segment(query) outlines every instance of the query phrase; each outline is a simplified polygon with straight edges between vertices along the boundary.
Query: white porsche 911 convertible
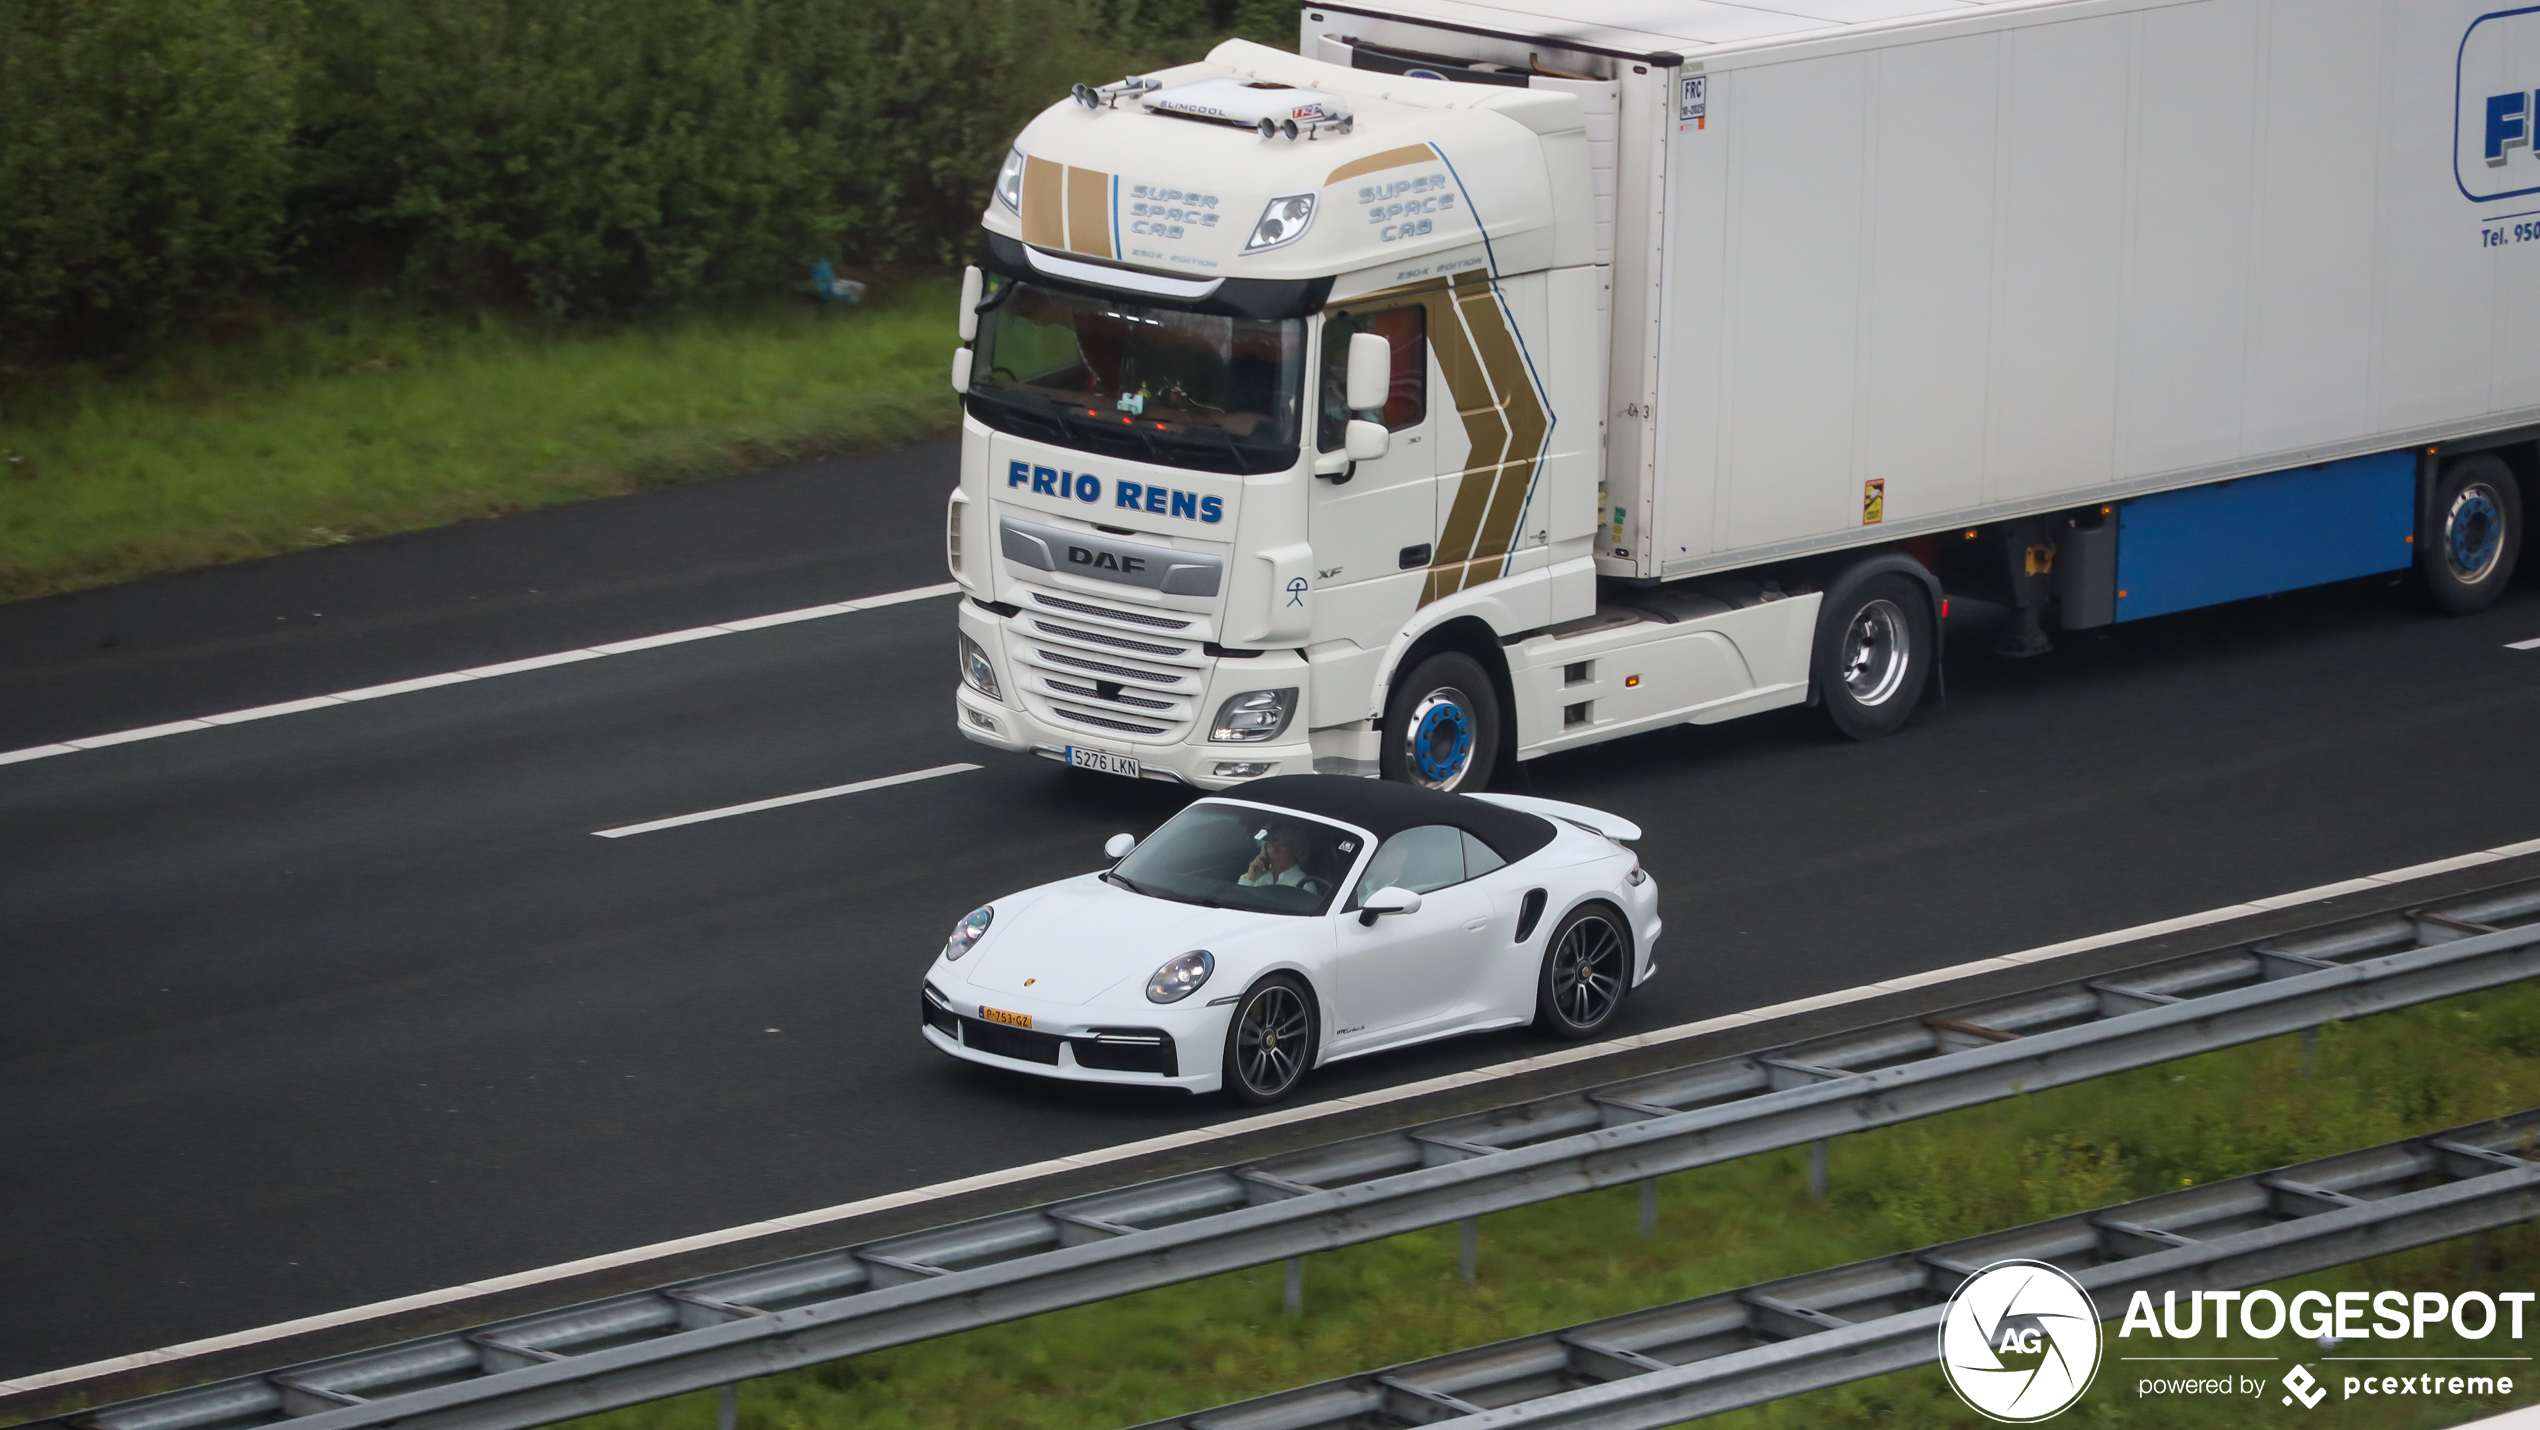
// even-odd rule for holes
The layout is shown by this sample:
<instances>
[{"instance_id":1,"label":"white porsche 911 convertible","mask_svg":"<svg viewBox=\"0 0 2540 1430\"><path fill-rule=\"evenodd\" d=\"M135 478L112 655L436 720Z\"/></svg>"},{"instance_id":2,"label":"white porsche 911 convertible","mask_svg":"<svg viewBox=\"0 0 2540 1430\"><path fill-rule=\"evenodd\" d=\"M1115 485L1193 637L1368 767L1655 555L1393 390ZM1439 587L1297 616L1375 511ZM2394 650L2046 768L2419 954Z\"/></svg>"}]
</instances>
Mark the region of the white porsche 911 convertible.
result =
<instances>
[{"instance_id":1,"label":"white porsche 911 convertible","mask_svg":"<svg viewBox=\"0 0 2540 1430\"><path fill-rule=\"evenodd\" d=\"M1227 1092L1254 1104L1282 1099L1317 1065L1441 1037L1531 1022L1562 1037L1587 1038L1610 1024L1628 991L1653 974L1658 892L1627 843L1641 834L1631 822L1582 806L1507 794L1455 795L1366 779L1303 775L1262 779L1191 803L1142 844L1123 833L1108 843L1113 867L1003 897L963 918L923 979L923 1036L944 1052L979 1063L1061 1079Z\"/></svg>"}]
</instances>

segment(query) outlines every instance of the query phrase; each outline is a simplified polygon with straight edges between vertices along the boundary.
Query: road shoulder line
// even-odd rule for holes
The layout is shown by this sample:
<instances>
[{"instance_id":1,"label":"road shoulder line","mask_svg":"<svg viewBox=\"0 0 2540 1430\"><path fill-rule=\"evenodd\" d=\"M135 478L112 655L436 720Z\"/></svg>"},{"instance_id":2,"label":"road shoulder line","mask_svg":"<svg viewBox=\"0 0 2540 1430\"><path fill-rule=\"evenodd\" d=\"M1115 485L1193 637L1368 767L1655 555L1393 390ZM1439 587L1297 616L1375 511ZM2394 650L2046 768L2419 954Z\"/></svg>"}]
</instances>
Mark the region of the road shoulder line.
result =
<instances>
[{"instance_id":1,"label":"road shoulder line","mask_svg":"<svg viewBox=\"0 0 2540 1430\"><path fill-rule=\"evenodd\" d=\"M177 721L0 752L0 766L263 719L646 650L954 594L961 589L956 582L940 584L551 653Z\"/></svg>"}]
</instances>

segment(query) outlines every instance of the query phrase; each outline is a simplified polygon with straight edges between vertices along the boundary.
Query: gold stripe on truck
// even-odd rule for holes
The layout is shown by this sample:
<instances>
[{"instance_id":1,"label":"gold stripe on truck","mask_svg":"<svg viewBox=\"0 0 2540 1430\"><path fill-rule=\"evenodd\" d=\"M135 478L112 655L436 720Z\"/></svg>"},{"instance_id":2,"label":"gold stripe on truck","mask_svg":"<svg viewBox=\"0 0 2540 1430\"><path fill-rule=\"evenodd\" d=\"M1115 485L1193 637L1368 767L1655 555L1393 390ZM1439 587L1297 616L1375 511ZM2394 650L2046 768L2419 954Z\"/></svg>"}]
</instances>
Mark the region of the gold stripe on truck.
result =
<instances>
[{"instance_id":1,"label":"gold stripe on truck","mask_svg":"<svg viewBox=\"0 0 2540 1430\"><path fill-rule=\"evenodd\" d=\"M1112 225L1111 173L1069 166L1066 170L1066 206L1069 250L1106 259L1115 258Z\"/></svg>"},{"instance_id":2,"label":"gold stripe on truck","mask_svg":"<svg viewBox=\"0 0 2540 1430\"><path fill-rule=\"evenodd\" d=\"M1053 161L1027 156L1022 194L1021 218L1024 242L1048 250L1063 250L1066 246L1065 237L1063 195L1066 167Z\"/></svg>"},{"instance_id":3,"label":"gold stripe on truck","mask_svg":"<svg viewBox=\"0 0 2540 1430\"><path fill-rule=\"evenodd\" d=\"M1384 151L1345 163L1332 171L1325 181L1326 187L1366 174L1410 164L1430 162L1438 156L1426 143Z\"/></svg>"},{"instance_id":4,"label":"gold stripe on truck","mask_svg":"<svg viewBox=\"0 0 2540 1430\"><path fill-rule=\"evenodd\" d=\"M1477 270L1454 278L1450 292L1425 295L1431 340L1470 443L1470 455L1439 537L1420 605L1503 575L1530 497L1550 424L1549 414L1489 276Z\"/></svg>"}]
</instances>

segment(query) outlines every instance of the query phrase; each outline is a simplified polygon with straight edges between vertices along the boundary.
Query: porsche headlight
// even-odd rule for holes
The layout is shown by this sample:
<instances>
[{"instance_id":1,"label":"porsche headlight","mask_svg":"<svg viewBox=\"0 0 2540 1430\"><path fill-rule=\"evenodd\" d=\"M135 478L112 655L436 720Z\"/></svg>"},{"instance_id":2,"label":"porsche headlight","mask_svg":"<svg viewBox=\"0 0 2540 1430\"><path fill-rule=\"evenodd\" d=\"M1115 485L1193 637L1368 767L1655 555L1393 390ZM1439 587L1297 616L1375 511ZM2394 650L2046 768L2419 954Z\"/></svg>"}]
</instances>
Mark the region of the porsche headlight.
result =
<instances>
[{"instance_id":1,"label":"porsche headlight","mask_svg":"<svg viewBox=\"0 0 2540 1430\"><path fill-rule=\"evenodd\" d=\"M1262 251L1289 243L1302 236L1311 225L1316 205L1316 195L1300 194L1274 198L1267 205L1242 250L1248 254Z\"/></svg>"},{"instance_id":2,"label":"porsche headlight","mask_svg":"<svg viewBox=\"0 0 2540 1430\"><path fill-rule=\"evenodd\" d=\"M1151 1002L1165 1005L1179 1001L1202 987L1213 972L1214 962L1213 955L1205 949L1184 954L1172 960L1156 971L1147 986L1146 995Z\"/></svg>"},{"instance_id":3,"label":"porsche headlight","mask_svg":"<svg viewBox=\"0 0 2540 1430\"><path fill-rule=\"evenodd\" d=\"M1019 211L1026 159L1019 148L1014 146L1006 157L996 181L994 190L996 198L1011 210Z\"/></svg>"},{"instance_id":4,"label":"porsche headlight","mask_svg":"<svg viewBox=\"0 0 2540 1430\"><path fill-rule=\"evenodd\" d=\"M993 906L982 906L969 914L956 925L943 951L943 957L948 961L956 961L970 951L989 929L994 915Z\"/></svg>"}]
</instances>

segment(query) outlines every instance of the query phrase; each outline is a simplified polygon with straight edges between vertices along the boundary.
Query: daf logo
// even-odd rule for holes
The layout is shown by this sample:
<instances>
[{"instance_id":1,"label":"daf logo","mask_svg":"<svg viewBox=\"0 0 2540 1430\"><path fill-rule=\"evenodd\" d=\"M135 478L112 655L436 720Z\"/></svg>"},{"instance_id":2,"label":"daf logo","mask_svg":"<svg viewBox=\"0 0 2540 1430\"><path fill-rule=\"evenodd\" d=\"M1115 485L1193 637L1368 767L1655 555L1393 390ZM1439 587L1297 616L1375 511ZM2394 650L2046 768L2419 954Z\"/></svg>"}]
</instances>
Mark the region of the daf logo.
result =
<instances>
[{"instance_id":1,"label":"daf logo","mask_svg":"<svg viewBox=\"0 0 2540 1430\"><path fill-rule=\"evenodd\" d=\"M1126 575L1146 571L1147 563L1143 557L1105 550L1094 550L1082 545L1070 544L1067 548L1066 558L1070 565L1090 568L1097 571L1117 572Z\"/></svg>"}]
</instances>

